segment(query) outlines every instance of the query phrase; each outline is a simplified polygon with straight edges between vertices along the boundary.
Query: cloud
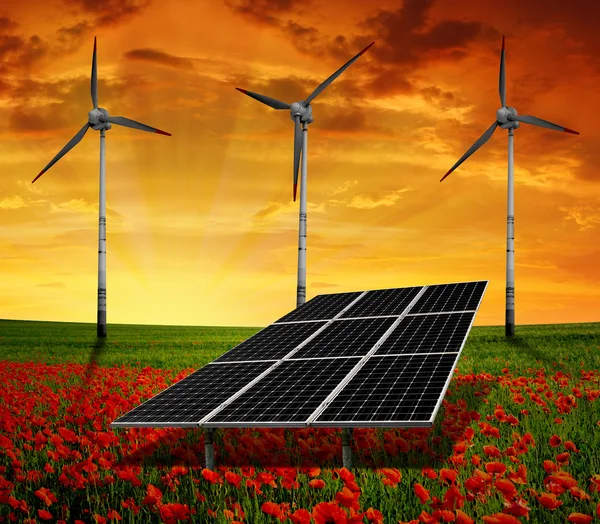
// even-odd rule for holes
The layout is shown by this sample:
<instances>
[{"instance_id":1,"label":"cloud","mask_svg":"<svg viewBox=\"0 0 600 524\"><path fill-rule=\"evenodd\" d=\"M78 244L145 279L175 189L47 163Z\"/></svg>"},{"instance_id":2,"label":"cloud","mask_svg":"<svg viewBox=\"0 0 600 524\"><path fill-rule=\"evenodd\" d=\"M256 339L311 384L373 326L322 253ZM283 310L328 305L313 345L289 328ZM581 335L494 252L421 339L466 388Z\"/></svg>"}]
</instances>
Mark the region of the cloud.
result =
<instances>
[{"instance_id":1,"label":"cloud","mask_svg":"<svg viewBox=\"0 0 600 524\"><path fill-rule=\"evenodd\" d=\"M80 48L85 42L92 30L92 26L86 21L81 21L71 26L62 27L57 30L57 40L61 45L64 52L73 52Z\"/></svg>"},{"instance_id":2,"label":"cloud","mask_svg":"<svg viewBox=\"0 0 600 524\"><path fill-rule=\"evenodd\" d=\"M113 26L130 19L142 13L150 4L150 0L104 0L100 1L94 0L68 0L69 6L78 5L84 13L94 15L94 25L105 26Z\"/></svg>"},{"instance_id":3,"label":"cloud","mask_svg":"<svg viewBox=\"0 0 600 524\"><path fill-rule=\"evenodd\" d=\"M91 204L87 202L82 198L78 199L75 199L57 204L51 203L50 206L50 212L55 213L59 213L64 212L68 213L91 214L98 214L98 208L97 204ZM120 220L124 216L107 206L107 216Z\"/></svg>"},{"instance_id":4,"label":"cloud","mask_svg":"<svg viewBox=\"0 0 600 524\"><path fill-rule=\"evenodd\" d=\"M263 220L275 217L277 215L291 211L291 203L284 204L277 202L269 202L266 206L253 215L253 219L260 221Z\"/></svg>"},{"instance_id":5,"label":"cloud","mask_svg":"<svg viewBox=\"0 0 600 524\"><path fill-rule=\"evenodd\" d=\"M403 189L387 192L378 197L372 197L368 195L357 195L346 201L338 200L329 200L328 203L335 205L341 205L352 208L359 209L374 209L380 207L389 207L395 205L396 202L402 198L402 193L404 193L411 190L411 188L403 188Z\"/></svg>"},{"instance_id":6,"label":"cloud","mask_svg":"<svg viewBox=\"0 0 600 524\"><path fill-rule=\"evenodd\" d=\"M382 9L374 16L367 18L361 25L373 35L377 37L377 44L372 50L379 63L398 65L416 65L425 61L458 60L464 57L465 50L469 43L490 31L483 23L457 20L444 20L431 24L428 14L435 0L406 0L401 8L393 11Z\"/></svg>"},{"instance_id":7,"label":"cloud","mask_svg":"<svg viewBox=\"0 0 600 524\"><path fill-rule=\"evenodd\" d=\"M290 37L295 47L300 51L307 54L315 55L320 55L322 52L321 46L323 39L319 31L315 28L311 26L306 26L291 20L281 25L281 30L286 36Z\"/></svg>"},{"instance_id":8,"label":"cloud","mask_svg":"<svg viewBox=\"0 0 600 524\"><path fill-rule=\"evenodd\" d=\"M194 65L193 60L169 54L159 50L150 48L146 48L142 49L135 49L124 54L127 59L151 62L168 67L172 67L178 69L194 69Z\"/></svg>"},{"instance_id":9,"label":"cloud","mask_svg":"<svg viewBox=\"0 0 600 524\"><path fill-rule=\"evenodd\" d=\"M18 24L12 20L6 17L0 17L0 32L10 32L17 27Z\"/></svg>"},{"instance_id":10,"label":"cloud","mask_svg":"<svg viewBox=\"0 0 600 524\"><path fill-rule=\"evenodd\" d=\"M53 104L55 110L46 111L43 115L39 111L33 112L28 112L20 108L16 108L9 116L8 125L9 129L20 132L36 132L52 130L63 127L67 124L61 116L57 116L56 104Z\"/></svg>"},{"instance_id":11,"label":"cloud","mask_svg":"<svg viewBox=\"0 0 600 524\"><path fill-rule=\"evenodd\" d=\"M420 89L419 92L424 100L441 108L446 109L457 107L464 107L469 105L467 101L463 99L460 99L451 92L445 91L434 85L432 85Z\"/></svg>"},{"instance_id":12,"label":"cloud","mask_svg":"<svg viewBox=\"0 0 600 524\"><path fill-rule=\"evenodd\" d=\"M34 64L38 62L48 54L48 44L43 41L39 36L35 35L28 37L18 35L4 34L0 33L0 72L4 73L15 70L27 70Z\"/></svg>"},{"instance_id":13,"label":"cloud","mask_svg":"<svg viewBox=\"0 0 600 524\"><path fill-rule=\"evenodd\" d=\"M347 191L352 187L356 186L359 182L357 180L354 180L350 181L346 181L341 185L331 191L330 194L333 195L339 194Z\"/></svg>"},{"instance_id":14,"label":"cloud","mask_svg":"<svg viewBox=\"0 0 600 524\"><path fill-rule=\"evenodd\" d=\"M593 228L600 223L600 205L577 205L570 207L560 207L560 210L566 213L565 218L567 220L572 220L579 226L579 230L582 231Z\"/></svg>"},{"instance_id":15,"label":"cloud","mask_svg":"<svg viewBox=\"0 0 600 524\"><path fill-rule=\"evenodd\" d=\"M6 197L0 200L0 209L19 209L27 206L26 202L21 196L17 195L11 195L13 196Z\"/></svg>"},{"instance_id":16,"label":"cloud","mask_svg":"<svg viewBox=\"0 0 600 524\"><path fill-rule=\"evenodd\" d=\"M252 221L256 223L269 223L274 221L279 216L287 214L297 214L299 203L291 201L285 204L278 202L270 202L263 208L253 215ZM308 212L313 213L315 212L320 213L326 212L323 204L318 205L310 202L307 203Z\"/></svg>"},{"instance_id":17,"label":"cloud","mask_svg":"<svg viewBox=\"0 0 600 524\"><path fill-rule=\"evenodd\" d=\"M17 184L22 188L29 192L33 193L37 195L47 195L50 193L39 184L33 184L29 181L17 180Z\"/></svg>"},{"instance_id":18,"label":"cloud","mask_svg":"<svg viewBox=\"0 0 600 524\"><path fill-rule=\"evenodd\" d=\"M292 0L225 0L225 4L234 12L245 17L249 18L258 23L267 25L276 26L280 25L279 15L292 11Z\"/></svg>"}]
</instances>

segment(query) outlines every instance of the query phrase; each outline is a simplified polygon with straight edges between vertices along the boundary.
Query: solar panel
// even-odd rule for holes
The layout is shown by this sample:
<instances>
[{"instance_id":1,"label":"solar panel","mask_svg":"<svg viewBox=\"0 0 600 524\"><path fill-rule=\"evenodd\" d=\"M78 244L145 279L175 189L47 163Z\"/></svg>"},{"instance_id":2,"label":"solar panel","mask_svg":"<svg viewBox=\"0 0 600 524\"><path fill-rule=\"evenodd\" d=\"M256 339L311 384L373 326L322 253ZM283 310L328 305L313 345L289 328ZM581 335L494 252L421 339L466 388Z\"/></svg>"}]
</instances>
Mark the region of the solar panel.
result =
<instances>
[{"instance_id":1,"label":"solar panel","mask_svg":"<svg viewBox=\"0 0 600 524\"><path fill-rule=\"evenodd\" d=\"M372 318L349 320L337 320L303 346L292 358L314 358L364 356L390 327L396 319L385 317L383 318Z\"/></svg>"},{"instance_id":2,"label":"solar panel","mask_svg":"<svg viewBox=\"0 0 600 524\"><path fill-rule=\"evenodd\" d=\"M364 365L328 405L324 411L313 421L311 425L333 427L341 425L356 426L431 426L434 412L446 383L451 377L458 354L453 352L444 354L372 357Z\"/></svg>"},{"instance_id":3,"label":"solar panel","mask_svg":"<svg viewBox=\"0 0 600 524\"><path fill-rule=\"evenodd\" d=\"M487 285L487 281L480 281L478 282L473 282L428 286L424 294L411 310L410 314L436 312L461 311L473 311L477 310L481 299Z\"/></svg>"},{"instance_id":4,"label":"solar panel","mask_svg":"<svg viewBox=\"0 0 600 524\"><path fill-rule=\"evenodd\" d=\"M330 294L319 295L315 297L275 322L285 322L315 320L329 320L333 318L353 301L361 295L361 292L352 292L348 293Z\"/></svg>"},{"instance_id":5,"label":"solar panel","mask_svg":"<svg viewBox=\"0 0 600 524\"><path fill-rule=\"evenodd\" d=\"M273 324L262 330L226 353L214 361L218 363L223 362L241 361L272 360L279 360L315 332L326 324L326 322L311 322L308 323L280 324L282 325Z\"/></svg>"},{"instance_id":6,"label":"solar panel","mask_svg":"<svg viewBox=\"0 0 600 524\"><path fill-rule=\"evenodd\" d=\"M368 291L364 297L343 313L342 318L371 316L400 315L406 307L422 288L420 287L412 287L410 288L404 288L388 289Z\"/></svg>"},{"instance_id":7,"label":"solar panel","mask_svg":"<svg viewBox=\"0 0 600 524\"><path fill-rule=\"evenodd\" d=\"M461 348L475 315L474 311L467 313L450 313L406 316L375 352L375 355L444 352L458 352Z\"/></svg>"},{"instance_id":8,"label":"solar panel","mask_svg":"<svg viewBox=\"0 0 600 524\"><path fill-rule=\"evenodd\" d=\"M116 427L139 427L143 426L160 427L175 427L198 426L198 422L235 393L242 387L250 382L271 366L273 362L253 362L216 365L211 363L203 367L179 381L121 417L110 425Z\"/></svg>"},{"instance_id":9,"label":"solar panel","mask_svg":"<svg viewBox=\"0 0 600 524\"><path fill-rule=\"evenodd\" d=\"M357 363L359 358L345 359L297 360L285 361L244 393L213 416L207 422L206 426L259 426L263 425L274 426L303 426L308 418L313 412Z\"/></svg>"},{"instance_id":10,"label":"solar panel","mask_svg":"<svg viewBox=\"0 0 600 524\"><path fill-rule=\"evenodd\" d=\"M318 426L431 426L439 408L487 285L486 281L320 295L288 314L212 362L110 424L115 427L160 426L252 427L257 426L289 427Z\"/></svg>"}]
</instances>

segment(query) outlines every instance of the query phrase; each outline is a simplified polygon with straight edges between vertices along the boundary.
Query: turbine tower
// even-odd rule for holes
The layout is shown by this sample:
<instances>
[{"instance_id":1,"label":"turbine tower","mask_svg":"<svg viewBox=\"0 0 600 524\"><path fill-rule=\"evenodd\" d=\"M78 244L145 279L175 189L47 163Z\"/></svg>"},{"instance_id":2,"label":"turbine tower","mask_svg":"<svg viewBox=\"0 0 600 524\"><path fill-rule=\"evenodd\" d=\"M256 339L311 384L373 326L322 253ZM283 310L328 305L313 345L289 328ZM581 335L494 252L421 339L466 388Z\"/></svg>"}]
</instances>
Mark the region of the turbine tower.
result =
<instances>
[{"instance_id":1,"label":"turbine tower","mask_svg":"<svg viewBox=\"0 0 600 524\"><path fill-rule=\"evenodd\" d=\"M75 145L79 143L89 128L100 131L100 178L99 203L98 267L97 324L97 337L104 338L107 334L106 307L106 183L105 160L105 131L111 129L111 124L123 126L170 136L171 134L124 117L116 116L110 116L106 109L98 107L97 80L96 38L95 37L91 74L91 96L94 108L88 113L88 120L79 131L48 164L35 178L32 183L39 178L62 157L66 155Z\"/></svg>"},{"instance_id":2,"label":"turbine tower","mask_svg":"<svg viewBox=\"0 0 600 524\"><path fill-rule=\"evenodd\" d=\"M372 42L317 87L305 100L288 104L270 97L252 92L239 88L237 90L275 109L289 109L291 118L294 122L294 153L293 176L293 199L296 200L298 180L298 171L300 160L302 156L301 169L300 197L298 253L297 300L296 307L306 303L306 247L307 225L307 140L308 124L313 122L311 102L327 87L375 43Z\"/></svg>"},{"instance_id":3,"label":"turbine tower","mask_svg":"<svg viewBox=\"0 0 600 524\"><path fill-rule=\"evenodd\" d=\"M552 123L533 116L525 115L519 115L513 107L506 105L505 41L505 37L503 35L500 64L499 79L499 93L502 106L496 113L496 120L440 180L442 181L479 148L488 141L498 126L508 130L508 194L507 217L507 251L506 274L506 306L505 329L506 336L514 336L515 330L514 274L514 144L514 130L520 127L520 123L524 123L558 131L580 135L579 132Z\"/></svg>"}]
</instances>

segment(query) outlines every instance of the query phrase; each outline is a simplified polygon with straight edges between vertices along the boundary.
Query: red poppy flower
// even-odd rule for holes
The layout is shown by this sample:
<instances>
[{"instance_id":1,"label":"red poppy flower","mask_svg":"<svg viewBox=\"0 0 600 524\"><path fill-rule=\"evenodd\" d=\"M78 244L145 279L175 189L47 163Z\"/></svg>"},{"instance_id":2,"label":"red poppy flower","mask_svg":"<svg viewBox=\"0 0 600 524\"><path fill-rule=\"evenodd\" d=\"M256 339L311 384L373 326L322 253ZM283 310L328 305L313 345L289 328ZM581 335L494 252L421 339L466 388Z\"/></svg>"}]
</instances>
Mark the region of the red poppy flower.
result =
<instances>
[{"instance_id":1,"label":"red poppy flower","mask_svg":"<svg viewBox=\"0 0 600 524\"><path fill-rule=\"evenodd\" d=\"M160 505L162 501L162 492L156 487L151 484L148 484L147 493L145 497L142 502L143 505Z\"/></svg>"},{"instance_id":2,"label":"red poppy flower","mask_svg":"<svg viewBox=\"0 0 600 524\"><path fill-rule=\"evenodd\" d=\"M288 515L288 517L292 522L294 524L311 524L311 514L305 509L298 509L293 513Z\"/></svg>"},{"instance_id":3,"label":"red poppy flower","mask_svg":"<svg viewBox=\"0 0 600 524\"><path fill-rule=\"evenodd\" d=\"M510 480L506 479L501 479L496 481L495 485L496 489L502 493L506 500L510 500L514 498L517 493L517 490L514 484Z\"/></svg>"},{"instance_id":4,"label":"red poppy flower","mask_svg":"<svg viewBox=\"0 0 600 524\"><path fill-rule=\"evenodd\" d=\"M211 470L207 470L206 468L202 470L202 474L203 478L212 484L221 484L223 481L219 474Z\"/></svg>"},{"instance_id":5,"label":"red poppy flower","mask_svg":"<svg viewBox=\"0 0 600 524\"><path fill-rule=\"evenodd\" d=\"M456 518L455 522L458 524L474 524L474 520L461 510L459 509L457 510L456 511Z\"/></svg>"},{"instance_id":6,"label":"red poppy flower","mask_svg":"<svg viewBox=\"0 0 600 524\"><path fill-rule=\"evenodd\" d=\"M555 472L558 470L558 465L553 462L549 460L544 460L543 466L544 470L548 473Z\"/></svg>"},{"instance_id":7,"label":"red poppy flower","mask_svg":"<svg viewBox=\"0 0 600 524\"><path fill-rule=\"evenodd\" d=\"M180 520L189 520L190 516L190 510L187 504L173 503L165 504L160 507L160 514L161 518L165 524L174 524Z\"/></svg>"},{"instance_id":8,"label":"red poppy flower","mask_svg":"<svg viewBox=\"0 0 600 524\"><path fill-rule=\"evenodd\" d=\"M52 503L57 503L57 498L51 491L43 487L34 492L34 495L37 497L49 507Z\"/></svg>"},{"instance_id":9,"label":"red poppy flower","mask_svg":"<svg viewBox=\"0 0 600 524\"><path fill-rule=\"evenodd\" d=\"M286 517L283 513L280 506L273 502L264 502L261 507L261 511L266 514L274 517L282 521L286 519Z\"/></svg>"},{"instance_id":10,"label":"red poppy flower","mask_svg":"<svg viewBox=\"0 0 600 524\"><path fill-rule=\"evenodd\" d=\"M344 487L341 491L336 493L336 501L342 506L349 508L353 506L355 502L355 497L353 492L346 487Z\"/></svg>"},{"instance_id":11,"label":"red poppy flower","mask_svg":"<svg viewBox=\"0 0 600 524\"><path fill-rule=\"evenodd\" d=\"M485 468L488 473L495 474L503 474L506 472L507 468L504 464L496 461L497 462L490 462L485 464Z\"/></svg>"},{"instance_id":12,"label":"red poppy flower","mask_svg":"<svg viewBox=\"0 0 600 524\"><path fill-rule=\"evenodd\" d=\"M444 500L442 508L448 510L454 510L460 508L464 506L464 501L465 497L461 494L459 489L455 486L450 486L444 495Z\"/></svg>"},{"instance_id":13,"label":"red poppy flower","mask_svg":"<svg viewBox=\"0 0 600 524\"><path fill-rule=\"evenodd\" d=\"M576 453L579 453L579 449L576 446L572 441L566 441L564 444L565 448L569 451Z\"/></svg>"},{"instance_id":14,"label":"red poppy flower","mask_svg":"<svg viewBox=\"0 0 600 524\"><path fill-rule=\"evenodd\" d=\"M370 522L374 522L376 524L384 524L383 516L381 512L378 510L374 509L371 507L369 507L366 512L366 516L367 518Z\"/></svg>"},{"instance_id":15,"label":"red poppy flower","mask_svg":"<svg viewBox=\"0 0 600 524\"><path fill-rule=\"evenodd\" d=\"M489 524L520 524L520 521L515 517L511 515L500 513L496 513L489 516L483 516L483 521Z\"/></svg>"},{"instance_id":16,"label":"red poppy flower","mask_svg":"<svg viewBox=\"0 0 600 524\"><path fill-rule=\"evenodd\" d=\"M431 468L426 468L423 468L421 473L422 475L431 479L436 479L438 476L437 472Z\"/></svg>"},{"instance_id":17,"label":"red poppy flower","mask_svg":"<svg viewBox=\"0 0 600 524\"><path fill-rule=\"evenodd\" d=\"M457 471L452 469L442 468L440 471L440 477L443 481L453 483L455 482L457 477L458 473Z\"/></svg>"},{"instance_id":18,"label":"red poppy flower","mask_svg":"<svg viewBox=\"0 0 600 524\"><path fill-rule=\"evenodd\" d=\"M567 519L570 522L576 524L589 524L593 519L593 517L589 515L575 512L576 513L571 513Z\"/></svg>"},{"instance_id":19,"label":"red poppy flower","mask_svg":"<svg viewBox=\"0 0 600 524\"><path fill-rule=\"evenodd\" d=\"M500 451L496 446L492 445L486 445L483 447L484 453L485 453L489 456L496 457L500 456Z\"/></svg>"},{"instance_id":20,"label":"red poppy flower","mask_svg":"<svg viewBox=\"0 0 600 524\"><path fill-rule=\"evenodd\" d=\"M562 505L564 503L562 501L558 500L556 494L552 493L548 493L544 492L539 495L538 500L542 506L547 509L553 510Z\"/></svg>"},{"instance_id":21,"label":"red poppy flower","mask_svg":"<svg viewBox=\"0 0 600 524\"><path fill-rule=\"evenodd\" d=\"M132 498L130 498L126 500L121 502L121 505L123 508L132 510L134 515L138 514L140 510L140 506L135 505L135 500Z\"/></svg>"},{"instance_id":22,"label":"red poppy flower","mask_svg":"<svg viewBox=\"0 0 600 524\"><path fill-rule=\"evenodd\" d=\"M424 509L419 516L418 521L424 524L439 524L439 519L431 515L427 512Z\"/></svg>"},{"instance_id":23,"label":"red poppy flower","mask_svg":"<svg viewBox=\"0 0 600 524\"><path fill-rule=\"evenodd\" d=\"M312 516L316 524L347 524L347 514L341 507L334 503L323 502L314 506L312 512Z\"/></svg>"},{"instance_id":24,"label":"red poppy flower","mask_svg":"<svg viewBox=\"0 0 600 524\"><path fill-rule=\"evenodd\" d=\"M53 515L46 510L39 509L37 513L38 513L39 518L40 518L43 520L49 520L53 519Z\"/></svg>"},{"instance_id":25,"label":"red poppy flower","mask_svg":"<svg viewBox=\"0 0 600 524\"><path fill-rule=\"evenodd\" d=\"M314 479L310 481L309 482L309 486L316 489L323 489L326 485L326 483L321 479Z\"/></svg>"},{"instance_id":26,"label":"red poppy flower","mask_svg":"<svg viewBox=\"0 0 600 524\"><path fill-rule=\"evenodd\" d=\"M525 516L528 520L528 516L530 509L524 499L520 499L504 503L504 508L503 512L509 514L513 516L518 517Z\"/></svg>"},{"instance_id":27,"label":"red poppy flower","mask_svg":"<svg viewBox=\"0 0 600 524\"><path fill-rule=\"evenodd\" d=\"M392 487L396 487L399 482L401 482L402 476L401 472L394 468L383 468L378 471L386 477L382 480L384 484Z\"/></svg>"},{"instance_id":28,"label":"red poppy flower","mask_svg":"<svg viewBox=\"0 0 600 524\"><path fill-rule=\"evenodd\" d=\"M229 484L234 486L239 489L241 484L242 478L241 476L237 474L230 471L227 471L224 476L225 476L225 479Z\"/></svg>"},{"instance_id":29,"label":"red poppy flower","mask_svg":"<svg viewBox=\"0 0 600 524\"><path fill-rule=\"evenodd\" d=\"M413 486L416 495L423 505L426 501L430 499L430 494L429 490L425 489L421 484L417 483Z\"/></svg>"}]
</instances>

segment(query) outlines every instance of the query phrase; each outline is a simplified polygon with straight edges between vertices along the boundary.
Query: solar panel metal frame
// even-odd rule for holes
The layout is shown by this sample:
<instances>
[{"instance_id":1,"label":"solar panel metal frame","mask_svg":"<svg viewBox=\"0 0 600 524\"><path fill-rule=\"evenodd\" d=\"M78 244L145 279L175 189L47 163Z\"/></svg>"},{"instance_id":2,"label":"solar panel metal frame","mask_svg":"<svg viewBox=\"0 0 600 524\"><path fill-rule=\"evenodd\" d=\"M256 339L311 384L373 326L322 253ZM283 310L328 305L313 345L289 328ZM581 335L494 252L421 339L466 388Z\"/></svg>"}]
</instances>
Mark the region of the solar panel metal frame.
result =
<instances>
[{"instance_id":1,"label":"solar panel metal frame","mask_svg":"<svg viewBox=\"0 0 600 524\"><path fill-rule=\"evenodd\" d=\"M166 428L172 427L191 428L198 428L198 422L120 422L118 421L126 417L136 410L154 401L157 397L175 389L181 386L181 382L206 369L215 366L212 362L195 371L181 380L176 382L140 404L134 408L124 413L117 419L110 424L110 427L117 427L126 428L130 427L139 428L147 427ZM231 362L221 363L220 365L226 364L226 367L238 364L256 364L260 366L270 362L263 360L264 361L240 362ZM265 370L264 370L257 375L261 377ZM267 366L269 369L271 366Z\"/></svg>"},{"instance_id":2,"label":"solar panel metal frame","mask_svg":"<svg viewBox=\"0 0 600 524\"><path fill-rule=\"evenodd\" d=\"M366 295L368 291L361 292L334 316L327 319L316 319L289 321L281 321L286 315L271 325L313 322L326 322L322 326L278 360L255 360L212 362L203 367L254 362L272 362L272 365L220 404L198 422L177 424L159 423L120 423L116 421L110 424L111 427L202 427L210 428L231 427L393 427L431 427L437 415L451 381L453 373L449 374L431 417L427 420L419 421L362 421L356 420L329 422L325 421L321 422L318 418L337 395L352 379L370 358L386 358L396 354L374 355L377 350L405 317L437 314L441 312L409 313L430 286L408 286L421 289L400 314L351 317L342 317L343 314ZM224 409L284 362L291 360L328 360L333 359L359 360L358 362L321 404L313 412L304 422L276 422L272 423L236 422L210 422L211 418ZM294 358L294 355L314 338L324 331L337 319L347 320L369 318L383 318L386 317L397 317L388 329L366 354L361 357L354 356L348 357L341 356L331 357ZM475 312L468 329L454 360L452 370L454 370L465 344L482 300L488 285L489 281L473 281L443 284L443 285L464 284L475 282L485 282L477 307L464 311L442 312L448 315L460 313ZM413 353L412 355L431 355L435 353ZM455 352L445 352L449 356ZM411 356L408 353L401 356Z\"/></svg>"},{"instance_id":3,"label":"solar panel metal frame","mask_svg":"<svg viewBox=\"0 0 600 524\"><path fill-rule=\"evenodd\" d=\"M356 420L344 422L337 422L332 426L332 422L319 422L318 418L326 408L328 404L319 408L314 412L309 421L309 425L315 427L403 427L407 428L416 427L432 427L438 412L441 407L444 398L453 376L453 371L447 379L431 416L428 420L418 421L360 421ZM455 369L475 319L478 310L488 285L489 281L484 281L485 285L468 330L454 361L452 369ZM445 312L451 314L463 313L467 311ZM423 355L431 355L431 353L417 353ZM411 316L410 311L404 316ZM386 356L383 355L375 358L383 358ZM429 286L424 286L423 292ZM424 314L437 314L430 312ZM446 354L452 354L451 352Z\"/></svg>"},{"instance_id":4,"label":"solar panel metal frame","mask_svg":"<svg viewBox=\"0 0 600 524\"><path fill-rule=\"evenodd\" d=\"M307 426L306 422L311 415L314 409L305 418L298 420L286 422L276 421L262 421L255 419L250 421L244 420L211 421L211 419L217 416L225 410L246 392L250 390L252 386L244 387L244 391L238 395L235 395L235 399L230 399L220 407L215 409L213 413L206 417L207 421L201 424L206 428L238 428L242 427L261 428L271 427L284 428L302 428ZM326 359L311 358L301 359L303 358L295 359L291 358L280 362L291 363L295 363L303 361L332 360L337 360L345 362L353 361L357 362L362 358L359 356L345 358L343 357L338 357ZM252 385L260 385L262 379L257 381Z\"/></svg>"}]
</instances>

